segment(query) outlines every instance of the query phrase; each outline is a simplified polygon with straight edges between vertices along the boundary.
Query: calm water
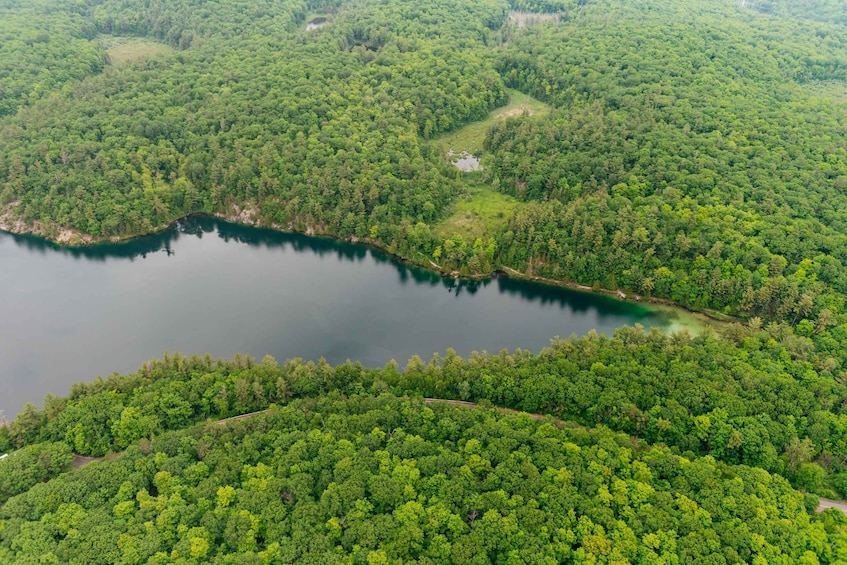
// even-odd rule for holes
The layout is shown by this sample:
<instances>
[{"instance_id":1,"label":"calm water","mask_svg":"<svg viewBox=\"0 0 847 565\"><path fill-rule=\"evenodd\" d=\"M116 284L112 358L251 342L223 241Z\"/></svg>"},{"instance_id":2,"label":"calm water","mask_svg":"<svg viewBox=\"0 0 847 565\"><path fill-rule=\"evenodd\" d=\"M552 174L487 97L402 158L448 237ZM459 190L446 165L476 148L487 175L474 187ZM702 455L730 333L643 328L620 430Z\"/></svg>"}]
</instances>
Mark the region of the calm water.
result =
<instances>
[{"instance_id":1,"label":"calm water","mask_svg":"<svg viewBox=\"0 0 847 565\"><path fill-rule=\"evenodd\" d=\"M403 366L411 355L420 354L425 360L451 346L464 356L475 350L495 352L503 348L539 350L553 338L596 329L609 333L622 324L666 325L665 319L637 305L622 303L602 297L501 278L483 282L459 282L407 267L362 246L233 225L209 218L190 218L161 234L122 244L70 250L58 248L39 239L0 233L0 407L10 419L28 400L39 404L46 392L64 396L71 384L115 372L133 372L144 362L170 351L232 357L237 351L257 357L325 359L334 364L351 359L379 367L394 358Z\"/></svg>"}]
</instances>

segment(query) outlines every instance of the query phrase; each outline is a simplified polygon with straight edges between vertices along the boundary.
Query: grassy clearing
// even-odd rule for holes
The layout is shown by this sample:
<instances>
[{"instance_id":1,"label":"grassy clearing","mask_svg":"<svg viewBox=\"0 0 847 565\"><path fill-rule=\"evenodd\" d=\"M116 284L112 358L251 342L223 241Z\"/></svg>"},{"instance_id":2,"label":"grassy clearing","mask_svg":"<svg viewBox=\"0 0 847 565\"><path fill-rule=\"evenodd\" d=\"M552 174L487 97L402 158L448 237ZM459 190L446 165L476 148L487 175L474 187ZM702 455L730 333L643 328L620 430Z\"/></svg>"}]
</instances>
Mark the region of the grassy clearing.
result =
<instances>
[{"instance_id":1,"label":"grassy clearing","mask_svg":"<svg viewBox=\"0 0 847 565\"><path fill-rule=\"evenodd\" d=\"M509 103L505 106L492 111L485 120L469 124L461 129L440 137L437 141L440 147L445 154L451 149L455 152L467 151L472 154L477 156L482 152L484 140L489 130L497 121L526 114L532 116L542 117L549 113L550 107L542 102L516 90L508 89Z\"/></svg>"},{"instance_id":2,"label":"grassy clearing","mask_svg":"<svg viewBox=\"0 0 847 565\"><path fill-rule=\"evenodd\" d=\"M107 52L111 66L120 67L151 57L163 55L168 55L173 53L173 49L166 45L156 42L144 39L124 37L107 37L100 40Z\"/></svg>"},{"instance_id":3,"label":"grassy clearing","mask_svg":"<svg viewBox=\"0 0 847 565\"><path fill-rule=\"evenodd\" d=\"M328 26L332 20L332 14L327 12L310 12L304 20L304 29L307 31L313 31Z\"/></svg>"},{"instance_id":4,"label":"grassy clearing","mask_svg":"<svg viewBox=\"0 0 847 565\"><path fill-rule=\"evenodd\" d=\"M474 241L477 237L487 239L506 223L521 202L513 197L497 192L480 181L478 173L471 173L465 178L468 183L468 196L462 198L456 203L454 213L437 227L439 235L446 238L459 234L467 241ZM527 95L508 88L509 102L506 106L493 110L485 120L469 124L460 130L445 135L436 140L439 147L445 155L452 149L456 154L465 151L477 156L482 152L484 140L488 132L499 120L524 115L539 117L546 116L551 111L549 106Z\"/></svg>"},{"instance_id":5,"label":"grassy clearing","mask_svg":"<svg viewBox=\"0 0 847 565\"><path fill-rule=\"evenodd\" d=\"M459 234L467 241L473 242L477 237L486 239L492 235L507 222L521 202L511 196L497 192L486 185L471 185L469 192L469 196L458 201L455 206L455 211L453 215L442 222L437 228L439 235L444 238Z\"/></svg>"}]
</instances>

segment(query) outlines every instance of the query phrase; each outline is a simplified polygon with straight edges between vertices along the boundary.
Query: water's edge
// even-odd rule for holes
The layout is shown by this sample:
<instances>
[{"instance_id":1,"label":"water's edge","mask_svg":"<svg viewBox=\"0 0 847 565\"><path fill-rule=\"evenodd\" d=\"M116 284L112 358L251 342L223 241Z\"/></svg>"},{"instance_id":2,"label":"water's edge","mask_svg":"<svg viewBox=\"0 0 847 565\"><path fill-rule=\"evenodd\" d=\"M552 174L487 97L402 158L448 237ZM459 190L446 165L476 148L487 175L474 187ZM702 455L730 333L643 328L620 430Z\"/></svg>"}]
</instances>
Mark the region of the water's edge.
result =
<instances>
[{"instance_id":1,"label":"water's edge","mask_svg":"<svg viewBox=\"0 0 847 565\"><path fill-rule=\"evenodd\" d=\"M178 217L168 224L163 224L148 232L126 236L95 237L60 228L56 236L49 236L38 226L18 221L11 223L0 216L0 232L39 238L65 249L82 249L105 245L117 245L159 234L192 217L213 218L246 227L272 230L277 232L302 235L358 245L374 250L398 262L424 270L447 279L478 281L501 277L564 288L583 294L599 294L620 302L662 307L649 309L656 311L665 310L692 317L703 324L710 325L743 321L718 311L707 309L693 310L674 301L655 297L644 297L634 294L627 295L621 291L602 288L594 288L577 283L527 274L502 264L488 273L477 273L461 277L457 271L446 271L430 260L426 262L396 254L368 238L361 239L352 235L347 237L318 232L311 228L302 231L294 229L293 225L283 226L276 224L267 225L255 219L255 215L248 208L232 214L195 212Z\"/></svg>"}]
</instances>

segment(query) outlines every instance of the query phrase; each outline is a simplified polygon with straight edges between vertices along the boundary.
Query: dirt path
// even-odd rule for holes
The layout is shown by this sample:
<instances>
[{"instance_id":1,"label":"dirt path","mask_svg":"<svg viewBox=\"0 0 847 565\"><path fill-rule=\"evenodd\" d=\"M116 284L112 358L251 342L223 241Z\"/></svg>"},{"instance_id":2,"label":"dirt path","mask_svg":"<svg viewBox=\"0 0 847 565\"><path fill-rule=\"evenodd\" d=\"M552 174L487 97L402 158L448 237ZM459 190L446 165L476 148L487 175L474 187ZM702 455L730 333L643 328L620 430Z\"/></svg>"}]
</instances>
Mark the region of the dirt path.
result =
<instances>
[{"instance_id":1,"label":"dirt path","mask_svg":"<svg viewBox=\"0 0 847 565\"><path fill-rule=\"evenodd\" d=\"M254 416L266 413L270 411L270 409L265 409L267 410L258 411L250 413L240 415L220 420L215 422L216 425L222 425L228 422L243 419L249 418Z\"/></svg>"},{"instance_id":2,"label":"dirt path","mask_svg":"<svg viewBox=\"0 0 847 565\"><path fill-rule=\"evenodd\" d=\"M452 406L472 409L476 408L478 404L466 401L432 398L427 397L423 399L426 405L440 403ZM830 508L838 509L847 515L847 501L837 501L824 498L820 498L816 511L820 513ZM498 411L504 414L527 414L531 417L533 421L540 421L550 416L536 413L528 413L517 410L500 407L493 407ZM264 410L233 417L218 421L216 424L222 425L227 422L251 417L260 414L266 413L270 410ZM566 425L564 421L553 417L553 422L557 427L562 428ZM641 446L639 441L633 438L633 447L638 450Z\"/></svg>"},{"instance_id":3,"label":"dirt path","mask_svg":"<svg viewBox=\"0 0 847 565\"><path fill-rule=\"evenodd\" d=\"M475 403L464 401L452 400L433 398L424 398L425 404L442 403L453 406L471 408L475 408L479 405ZM499 407L493 407L498 411L505 414L527 414L535 421L539 421L549 416L541 414L528 413L517 410ZM553 418L553 422L560 428L564 426L565 422L559 419Z\"/></svg>"},{"instance_id":4,"label":"dirt path","mask_svg":"<svg viewBox=\"0 0 847 565\"><path fill-rule=\"evenodd\" d=\"M452 406L473 409L479 406L475 403L466 401L432 398L428 397L423 399L426 405L441 403ZM819 505L816 510L819 513L831 508L838 509L847 515L847 501L837 501L824 498L819 498ZM533 421L539 421L549 417L548 415L533 413L528 413L517 410L500 407L493 407L498 411L504 414L527 414L531 417ZM264 410L228 418L219 421L215 424L222 425L227 422L251 417L260 414L266 413L270 410ZM567 424L562 420L553 417L553 422L558 428L562 428ZM635 450L641 447L640 443L633 437Z\"/></svg>"},{"instance_id":5,"label":"dirt path","mask_svg":"<svg viewBox=\"0 0 847 565\"><path fill-rule=\"evenodd\" d=\"M824 498L819 498L819 505L816 510L819 513L831 508L834 508L839 510L846 514L847 514L847 501L837 501Z\"/></svg>"},{"instance_id":6,"label":"dirt path","mask_svg":"<svg viewBox=\"0 0 847 565\"><path fill-rule=\"evenodd\" d=\"M473 409L479 406L475 403L463 401L433 398L424 398L425 404L442 403L453 406L462 407ZM92 457L75 454L71 465L75 470L96 461L102 461L105 457ZM267 409L231 417L216 421L214 425L223 425L229 422L245 419L270 412L270 409ZM521 414L526 412L500 407L495 407L495 409L504 414ZM538 421L548 417L541 414L530 414L529 415L534 421ZM560 428L565 427L565 422L554 418L553 421L556 426Z\"/></svg>"},{"instance_id":7,"label":"dirt path","mask_svg":"<svg viewBox=\"0 0 847 565\"><path fill-rule=\"evenodd\" d=\"M837 501L820 497L818 506L816 510L819 513L831 508L837 509L847 515L847 501ZM478 404L466 401L432 398L424 398L425 404L436 404L440 403L452 406L472 409L478 407ZM103 457L91 457L74 454L72 465L75 470L93 462L103 460ZM267 413L271 410L269 409L254 412L231 417L216 421L215 425L223 425L229 422L248 418ZM528 413L512 409L500 407L493 407L498 411L504 414L528 414L535 421L539 421L549 417L548 415L533 413ZM565 426L565 422L559 419L553 418L553 422L557 427L561 428Z\"/></svg>"},{"instance_id":8,"label":"dirt path","mask_svg":"<svg viewBox=\"0 0 847 565\"><path fill-rule=\"evenodd\" d=\"M85 456L77 454L74 454L71 464L74 469L78 469L84 466L97 461L102 461L105 457L97 457ZM269 410L264 410L240 415L220 420L215 422L216 425L223 425L228 422L252 417L261 414L269 412Z\"/></svg>"},{"instance_id":9,"label":"dirt path","mask_svg":"<svg viewBox=\"0 0 847 565\"><path fill-rule=\"evenodd\" d=\"M71 464L74 469L78 469L86 465L96 461L100 461L104 459L103 457L93 457L85 456L74 454L73 459Z\"/></svg>"},{"instance_id":10,"label":"dirt path","mask_svg":"<svg viewBox=\"0 0 847 565\"><path fill-rule=\"evenodd\" d=\"M433 398L424 398L425 404L442 403L454 406L469 408L475 408L479 405L475 403L464 401ZM263 410L232 417L220 420L215 422L216 425L222 425L228 422L248 418L269 412L271 410ZM514 414L520 414L525 412L506 408L494 407L499 411L503 413ZM528 414L534 421L538 421L548 416L541 414ZM553 419L559 425L564 425L564 421Z\"/></svg>"}]
</instances>

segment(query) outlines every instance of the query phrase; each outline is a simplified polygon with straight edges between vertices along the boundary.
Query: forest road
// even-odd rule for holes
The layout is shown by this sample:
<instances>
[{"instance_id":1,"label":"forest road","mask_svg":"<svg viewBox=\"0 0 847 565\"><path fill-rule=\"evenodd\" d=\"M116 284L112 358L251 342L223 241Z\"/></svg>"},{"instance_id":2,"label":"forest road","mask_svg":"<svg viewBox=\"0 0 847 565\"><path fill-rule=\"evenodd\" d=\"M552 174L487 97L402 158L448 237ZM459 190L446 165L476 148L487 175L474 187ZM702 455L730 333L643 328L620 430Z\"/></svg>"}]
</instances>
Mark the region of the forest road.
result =
<instances>
[{"instance_id":1,"label":"forest road","mask_svg":"<svg viewBox=\"0 0 847 565\"><path fill-rule=\"evenodd\" d=\"M820 498L818 508L815 510L819 513L831 508L839 509L847 516L847 501L838 501L824 498ZM469 408L476 408L477 404L471 402L455 400L432 398L423 398L426 404L440 403ZM92 462L102 460L102 457L90 457L74 454L74 458L72 462L72 468L77 469ZM270 410L263 410L219 420L214 424L222 425L228 422L247 418L266 413ZM501 407L495 408L503 413L521 414L520 411ZM528 414L532 419L536 421L543 419L548 416L540 414ZM554 421L559 427L563 424L562 420L554 419Z\"/></svg>"},{"instance_id":2,"label":"forest road","mask_svg":"<svg viewBox=\"0 0 847 565\"><path fill-rule=\"evenodd\" d=\"M837 501L824 498L819 498L819 504L816 510L818 512L822 512L827 509L834 508L839 510L846 514L847 514L847 501Z\"/></svg>"}]
</instances>

